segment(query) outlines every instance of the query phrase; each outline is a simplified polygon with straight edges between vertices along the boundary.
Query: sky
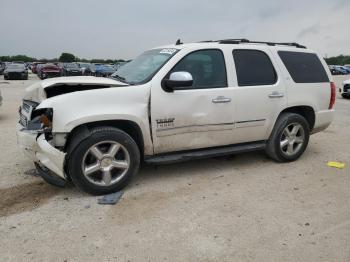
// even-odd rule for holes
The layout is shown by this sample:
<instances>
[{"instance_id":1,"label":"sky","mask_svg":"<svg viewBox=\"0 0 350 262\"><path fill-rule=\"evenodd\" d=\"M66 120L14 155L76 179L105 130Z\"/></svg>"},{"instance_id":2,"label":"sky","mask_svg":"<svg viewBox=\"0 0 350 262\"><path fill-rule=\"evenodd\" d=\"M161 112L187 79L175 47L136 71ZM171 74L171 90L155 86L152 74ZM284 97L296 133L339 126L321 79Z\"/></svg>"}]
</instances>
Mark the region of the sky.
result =
<instances>
[{"instance_id":1,"label":"sky","mask_svg":"<svg viewBox=\"0 0 350 262\"><path fill-rule=\"evenodd\" d=\"M69 52L81 58L100 58L131 59L146 50L157 46L175 43L180 37L183 42L192 42L204 40L214 40L232 38L246 38L251 40L285 42L297 42L328 57L341 54L350 55L350 0L218 0L214 1L202 0L123 0L55 0L0 0L0 21L1 26L0 47L0 56L22 54L39 58L56 58L63 52Z\"/></svg>"}]
</instances>

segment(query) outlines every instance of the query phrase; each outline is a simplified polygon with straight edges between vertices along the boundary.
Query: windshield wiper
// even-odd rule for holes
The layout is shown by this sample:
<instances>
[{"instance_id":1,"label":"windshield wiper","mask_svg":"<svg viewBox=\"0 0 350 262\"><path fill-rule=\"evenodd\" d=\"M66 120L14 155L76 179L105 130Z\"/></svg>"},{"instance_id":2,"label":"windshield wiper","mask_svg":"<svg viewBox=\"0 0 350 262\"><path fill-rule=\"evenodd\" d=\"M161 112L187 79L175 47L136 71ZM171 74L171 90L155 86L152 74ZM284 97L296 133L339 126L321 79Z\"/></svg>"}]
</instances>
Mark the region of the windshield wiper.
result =
<instances>
[{"instance_id":1,"label":"windshield wiper","mask_svg":"<svg viewBox=\"0 0 350 262\"><path fill-rule=\"evenodd\" d=\"M111 75L111 77L117 79L122 82L124 83L128 83L127 82L125 78L120 76L116 74L115 75Z\"/></svg>"}]
</instances>

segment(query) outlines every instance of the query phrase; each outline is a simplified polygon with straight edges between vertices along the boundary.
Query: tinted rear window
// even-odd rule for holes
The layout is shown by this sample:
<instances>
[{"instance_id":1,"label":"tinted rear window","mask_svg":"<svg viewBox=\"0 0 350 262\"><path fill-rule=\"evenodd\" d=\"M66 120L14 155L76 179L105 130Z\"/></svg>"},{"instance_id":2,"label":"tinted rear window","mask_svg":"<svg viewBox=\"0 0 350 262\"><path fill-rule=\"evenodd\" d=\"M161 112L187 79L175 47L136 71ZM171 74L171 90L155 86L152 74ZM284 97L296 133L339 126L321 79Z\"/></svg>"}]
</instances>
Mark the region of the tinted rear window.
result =
<instances>
[{"instance_id":1,"label":"tinted rear window","mask_svg":"<svg viewBox=\"0 0 350 262\"><path fill-rule=\"evenodd\" d=\"M240 86L270 85L275 84L277 80L276 72L274 68L270 59L267 54L261 51L255 50L245 50L242 49L233 51L233 56L236 68L238 84Z\"/></svg>"},{"instance_id":2,"label":"tinted rear window","mask_svg":"<svg viewBox=\"0 0 350 262\"><path fill-rule=\"evenodd\" d=\"M328 76L321 62L316 54L312 53L307 53L287 51L279 51L278 53L281 59L286 67L294 82L299 83L312 83L329 82Z\"/></svg>"}]
</instances>

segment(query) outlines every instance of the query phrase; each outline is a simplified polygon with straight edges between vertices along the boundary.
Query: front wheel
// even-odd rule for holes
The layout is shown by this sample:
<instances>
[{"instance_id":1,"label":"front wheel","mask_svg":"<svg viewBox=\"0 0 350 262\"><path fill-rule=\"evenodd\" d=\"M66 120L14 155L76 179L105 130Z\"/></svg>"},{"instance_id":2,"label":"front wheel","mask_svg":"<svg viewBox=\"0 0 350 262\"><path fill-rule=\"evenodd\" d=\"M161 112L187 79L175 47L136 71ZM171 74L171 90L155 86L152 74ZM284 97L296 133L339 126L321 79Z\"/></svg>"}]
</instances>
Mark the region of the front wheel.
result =
<instances>
[{"instance_id":1,"label":"front wheel","mask_svg":"<svg viewBox=\"0 0 350 262\"><path fill-rule=\"evenodd\" d=\"M267 155L273 159L279 162L289 162L297 160L304 152L308 144L309 140L310 132L310 128L308 123L304 117L298 114L292 113L283 113L276 122L275 126L269 139L267 143L266 150Z\"/></svg>"},{"instance_id":2,"label":"front wheel","mask_svg":"<svg viewBox=\"0 0 350 262\"><path fill-rule=\"evenodd\" d=\"M140 152L138 147L134 140L126 133L120 129L109 127L92 128L89 137L79 142L75 149L69 154L68 161L68 172L73 182L77 187L86 192L95 195L107 194L118 191L125 187L130 181L133 176L137 173L140 162ZM74 141L72 144L76 144Z\"/></svg>"},{"instance_id":3,"label":"front wheel","mask_svg":"<svg viewBox=\"0 0 350 262\"><path fill-rule=\"evenodd\" d=\"M343 98L348 99L350 98L350 95L348 94L341 94Z\"/></svg>"}]
</instances>

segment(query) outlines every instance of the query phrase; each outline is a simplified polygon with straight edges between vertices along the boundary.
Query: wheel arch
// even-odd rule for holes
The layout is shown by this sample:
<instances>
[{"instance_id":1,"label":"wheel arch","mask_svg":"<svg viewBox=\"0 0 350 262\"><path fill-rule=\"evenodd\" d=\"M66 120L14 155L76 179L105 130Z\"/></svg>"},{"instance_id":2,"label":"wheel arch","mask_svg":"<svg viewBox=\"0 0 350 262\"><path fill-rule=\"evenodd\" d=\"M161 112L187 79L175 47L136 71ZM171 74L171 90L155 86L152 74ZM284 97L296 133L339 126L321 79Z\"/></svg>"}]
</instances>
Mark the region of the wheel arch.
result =
<instances>
[{"instance_id":1,"label":"wheel arch","mask_svg":"<svg viewBox=\"0 0 350 262\"><path fill-rule=\"evenodd\" d=\"M315 118L316 120L315 110L310 106L303 105L299 106L294 106L286 108L282 111L280 113L278 116L279 118L281 114L286 113L293 113L298 114L304 117L308 123L310 128L310 131L312 131L315 125Z\"/></svg>"},{"instance_id":2,"label":"wheel arch","mask_svg":"<svg viewBox=\"0 0 350 262\"><path fill-rule=\"evenodd\" d=\"M130 120L103 120L99 121L96 121L84 123L74 127L68 135L66 141L65 148L64 148L66 152L71 151L75 148L76 144L72 144L79 133L79 140L82 140L88 137L90 133L90 130L96 127L108 126L117 128L123 131L132 137L133 140L135 141L139 148L141 156L143 156L145 151L144 146L144 140L142 131L140 126L136 123Z\"/></svg>"},{"instance_id":3,"label":"wheel arch","mask_svg":"<svg viewBox=\"0 0 350 262\"><path fill-rule=\"evenodd\" d=\"M136 143L140 151L140 156L143 161L145 148L144 147L144 141L142 131L139 125L133 121L127 120L103 120L101 121L97 121L84 123L77 126L73 128L66 138L66 142L64 148L64 152L66 152L66 156L64 162L64 170L66 174L68 179L71 180L70 175L68 171L67 165L67 161L70 155L78 144L83 140L90 136L90 130L96 127L102 127L104 126L117 128L125 132L132 137ZM80 138L76 139L78 135Z\"/></svg>"}]
</instances>

